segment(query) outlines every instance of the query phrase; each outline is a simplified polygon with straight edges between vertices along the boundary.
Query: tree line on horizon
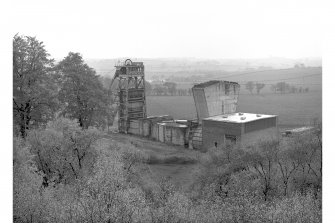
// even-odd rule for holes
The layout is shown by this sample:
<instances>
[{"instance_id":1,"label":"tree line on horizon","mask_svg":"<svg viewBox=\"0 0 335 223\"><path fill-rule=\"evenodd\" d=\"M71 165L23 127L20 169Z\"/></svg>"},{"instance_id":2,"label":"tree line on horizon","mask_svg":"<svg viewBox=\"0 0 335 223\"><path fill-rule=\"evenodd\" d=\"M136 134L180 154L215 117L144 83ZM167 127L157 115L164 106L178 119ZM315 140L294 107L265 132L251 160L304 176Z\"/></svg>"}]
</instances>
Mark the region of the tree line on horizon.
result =
<instances>
[{"instance_id":1,"label":"tree line on horizon","mask_svg":"<svg viewBox=\"0 0 335 223\"><path fill-rule=\"evenodd\" d=\"M309 88L307 87L305 88L301 87L297 87L293 85L291 85L285 82L278 82L276 84L272 84L270 87L270 90L275 93L285 94L286 93L305 93L309 92ZM261 90L266 86L266 84L258 82L248 81L245 85L246 90L247 90L251 93L249 94L253 94L253 91L256 90L256 94L260 94Z\"/></svg>"}]
</instances>

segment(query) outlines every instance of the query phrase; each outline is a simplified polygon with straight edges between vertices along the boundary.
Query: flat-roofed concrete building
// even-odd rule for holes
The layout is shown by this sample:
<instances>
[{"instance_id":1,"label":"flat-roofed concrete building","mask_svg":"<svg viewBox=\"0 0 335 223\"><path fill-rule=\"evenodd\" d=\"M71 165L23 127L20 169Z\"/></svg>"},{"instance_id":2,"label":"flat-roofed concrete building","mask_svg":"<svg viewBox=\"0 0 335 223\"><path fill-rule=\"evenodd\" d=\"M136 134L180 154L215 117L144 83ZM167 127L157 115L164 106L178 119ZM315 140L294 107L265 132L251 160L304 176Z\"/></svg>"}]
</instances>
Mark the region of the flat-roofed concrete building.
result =
<instances>
[{"instance_id":1,"label":"flat-roofed concrete building","mask_svg":"<svg viewBox=\"0 0 335 223\"><path fill-rule=\"evenodd\" d=\"M202 119L202 149L206 150L210 148L215 146L217 147L222 146L229 141L235 143L240 143L246 145L256 143L260 140L275 138L279 138L279 132L277 126L277 116L275 115L256 114L246 113L234 113L230 114L226 114L220 115Z\"/></svg>"}]
</instances>

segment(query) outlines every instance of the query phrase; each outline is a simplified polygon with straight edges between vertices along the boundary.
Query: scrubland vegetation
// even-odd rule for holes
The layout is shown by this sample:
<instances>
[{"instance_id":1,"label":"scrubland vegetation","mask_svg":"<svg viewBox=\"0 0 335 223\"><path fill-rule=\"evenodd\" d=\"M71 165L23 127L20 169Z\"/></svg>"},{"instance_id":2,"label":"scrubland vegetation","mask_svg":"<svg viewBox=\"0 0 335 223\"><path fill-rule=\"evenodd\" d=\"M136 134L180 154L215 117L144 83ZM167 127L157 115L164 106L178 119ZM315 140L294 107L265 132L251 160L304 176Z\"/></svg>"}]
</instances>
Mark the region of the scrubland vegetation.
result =
<instances>
[{"instance_id":1,"label":"scrubland vegetation","mask_svg":"<svg viewBox=\"0 0 335 223\"><path fill-rule=\"evenodd\" d=\"M288 139L284 141L263 141L256 145L246 148L240 148L235 145L212 149L205 153L200 153L193 159L166 155L158 157L150 156L134 146L121 143L105 143L102 133L94 129L82 130L76 121L60 118L47 124L46 128L29 132L26 139L14 138L14 222L321 222L322 155L321 132ZM177 188L169 179L154 179L149 170L150 165L154 163L189 163L197 163L193 174L191 186L186 189Z\"/></svg>"},{"instance_id":2,"label":"scrubland vegetation","mask_svg":"<svg viewBox=\"0 0 335 223\"><path fill-rule=\"evenodd\" d=\"M49 57L42 43L31 37L14 36L13 94L14 132L13 145L13 222L321 222L322 198L322 126L317 126L316 131L307 134L280 140L265 139L257 144L248 146L230 145L220 148L211 149L204 154L194 150L179 154L157 153L149 152L135 143L118 142L116 135L108 134L104 131L109 122L108 118L113 111L112 102L103 95L107 94L94 71L85 64L79 53L71 53L55 66ZM186 187L177 186L171 179L154 177L151 168L158 164L183 165L194 165L194 171L190 171L192 182Z\"/></svg>"}]
</instances>

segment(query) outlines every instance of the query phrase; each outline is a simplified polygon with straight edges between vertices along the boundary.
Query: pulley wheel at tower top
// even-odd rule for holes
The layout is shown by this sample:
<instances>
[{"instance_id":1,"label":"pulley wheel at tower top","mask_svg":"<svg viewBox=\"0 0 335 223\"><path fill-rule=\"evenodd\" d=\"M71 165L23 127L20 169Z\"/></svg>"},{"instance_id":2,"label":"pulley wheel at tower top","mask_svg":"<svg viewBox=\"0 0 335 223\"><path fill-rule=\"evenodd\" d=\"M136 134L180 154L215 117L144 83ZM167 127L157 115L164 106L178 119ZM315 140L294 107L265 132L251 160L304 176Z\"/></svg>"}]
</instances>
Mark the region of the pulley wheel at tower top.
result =
<instances>
[{"instance_id":1,"label":"pulley wheel at tower top","mask_svg":"<svg viewBox=\"0 0 335 223\"><path fill-rule=\"evenodd\" d=\"M132 61L130 59L126 59L125 62L126 67L128 65L132 65Z\"/></svg>"}]
</instances>

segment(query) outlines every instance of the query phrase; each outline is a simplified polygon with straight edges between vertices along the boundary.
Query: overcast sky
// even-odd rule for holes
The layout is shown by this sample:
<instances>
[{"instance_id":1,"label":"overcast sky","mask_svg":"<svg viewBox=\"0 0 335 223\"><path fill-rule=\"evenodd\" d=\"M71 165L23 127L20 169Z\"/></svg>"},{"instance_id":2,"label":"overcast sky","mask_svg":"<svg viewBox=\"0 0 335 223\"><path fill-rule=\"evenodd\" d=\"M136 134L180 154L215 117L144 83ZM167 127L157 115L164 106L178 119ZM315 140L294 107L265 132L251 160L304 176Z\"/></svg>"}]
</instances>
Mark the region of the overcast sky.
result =
<instances>
[{"instance_id":1,"label":"overcast sky","mask_svg":"<svg viewBox=\"0 0 335 223\"><path fill-rule=\"evenodd\" d=\"M322 13L320 2L307 0L301 1L283 0L277 1L261 0L243 1L239 0L219 1L160 1L127 1L123 0L115 1L106 0L84 1L47 1L21 0L12 2L14 11L13 15L12 33L35 36L45 43L46 48L54 58L64 58L69 51L79 52L86 58L103 58L134 57L138 58L169 57L222 58L256 58L276 56L292 58L303 57L322 57L321 17Z\"/></svg>"}]
</instances>

